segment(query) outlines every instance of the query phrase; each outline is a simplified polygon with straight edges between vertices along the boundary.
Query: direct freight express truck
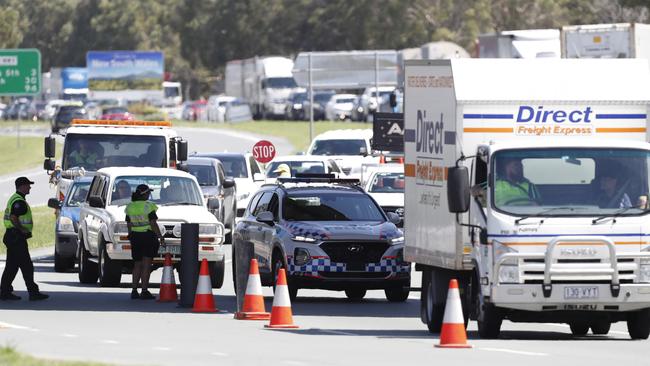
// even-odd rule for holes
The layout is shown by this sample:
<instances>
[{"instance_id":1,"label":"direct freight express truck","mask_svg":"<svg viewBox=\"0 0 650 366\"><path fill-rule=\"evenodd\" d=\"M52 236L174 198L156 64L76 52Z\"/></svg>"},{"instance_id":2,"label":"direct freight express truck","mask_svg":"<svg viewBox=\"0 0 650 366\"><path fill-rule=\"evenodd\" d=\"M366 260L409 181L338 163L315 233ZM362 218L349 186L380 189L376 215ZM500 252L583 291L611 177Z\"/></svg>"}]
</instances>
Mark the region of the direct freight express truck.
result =
<instances>
[{"instance_id":1,"label":"direct freight express truck","mask_svg":"<svg viewBox=\"0 0 650 366\"><path fill-rule=\"evenodd\" d=\"M432 333L440 331L449 279L459 279L465 319L477 319L480 337L498 337L503 319L515 322L566 322L574 335L607 334L613 322L626 321L632 339L646 339L650 331L650 215L648 209L650 186L650 146L647 142L648 106L650 102L650 77L646 60L488 59L456 59L429 61L407 61L405 68L405 164L406 186L405 209L405 260L415 263L422 276L421 317Z\"/></svg>"}]
</instances>

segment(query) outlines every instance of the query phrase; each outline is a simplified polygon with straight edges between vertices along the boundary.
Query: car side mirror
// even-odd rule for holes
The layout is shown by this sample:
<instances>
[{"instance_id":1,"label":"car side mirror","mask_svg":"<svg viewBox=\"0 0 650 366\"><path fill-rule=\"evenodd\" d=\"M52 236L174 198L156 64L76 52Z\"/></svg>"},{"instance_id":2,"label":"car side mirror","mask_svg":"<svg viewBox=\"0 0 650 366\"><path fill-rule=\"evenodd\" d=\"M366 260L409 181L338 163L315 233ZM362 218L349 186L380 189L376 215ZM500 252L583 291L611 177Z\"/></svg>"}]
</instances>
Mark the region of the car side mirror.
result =
<instances>
[{"instance_id":1,"label":"car side mirror","mask_svg":"<svg viewBox=\"0 0 650 366\"><path fill-rule=\"evenodd\" d=\"M390 94L389 99L389 104L391 108L395 108L397 105L397 98L395 92L394 92Z\"/></svg>"},{"instance_id":2,"label":"car side mirror","mask_svg":"<svg viewBox=\"0 0 650 366\"><path fill-rule=\"evenodd\" d=\"M54 158L55 156L56 142L54 137L49 136L44 138L44 153L46 158Z\"/></svg>"},{"instance_id":3,"label":"car side mirror","mask_svg":"<svg viewBox=\"0 0 650 366\"><path fill-rule=\"evenodd\" d=\"M470 203L470 197L469 176L467 167L461 167L452 167L448 168L447 196L449 208L449 212L454 213L463 213L468 211Z\"/></svg>"},{"instance_id":4,"label":"car side mirror","mask_svg":"<svg viewBox=\"0 0 650 366\"><path fill-rule=\"evenodd\" d=\"M366 147L360 147L359 150L359 154L365 157L366 156L368 155L368 151Z\"/></svg>"},{"instance_id":5,"label":"car side mirror","mask_svg":"<svg viewBox=\"0 0 650 366\"><path fill-rule=\"evenodd\" d=\"M267 224L273 226L274 224L274 216L272 212L268 211L262 211L264 212L260 212L256 217L256 221Z\"/></svg>"},{"instance_id":6,"label":"car side mirror","mask_svg":"<svg viewBox=\"0 0 650 366\"><path fill-rule=\"evenodd\" d=\"M88 202L90 206L90 207L99 208L104 208L105 204L103 199L100 197L96 196L92 196L88 198Z\"/></svg>"},{"instance_id":7,"label":"car side mirror","mask_svg":"<svg viewBox=\"0 0 650 366\"><path fill-rule=\"evenodd\" d=\"M56 166L55 161L49 158L44 160L43 168L47 171L51 171L55 170Z\"/></svg>"},{"instance_id":8,"label":"car side mirror","mask_svg":"<svg viewBox=\"0 0 650 366\"><path fill-rule=\"evenodd\" d=\"M261 181L265 181L265 177L264 174L260 173L254 173L253 176L253 181L257 182Z\"/></svg>"},{"instance_id":9,"label":"car side mirror","mask_svg":"<svg viewBox=\"0 0 650 366\"><path fill-rule=\"evenodd\" d=\"M55 209L60 209L62 206L62 202L55 198L50 198L47 203L48 207Z\"/></svg>"},{"instance_id":10,"label":"car side mirror","mask_svg":"<svg viewBox=\"0 0 650 366\"><path fill-rule=\"evenodd\" d=\"M218 210L220 207L220 202L218 198L209 198L207 202L207 208L210 210Z\"/></svg>"},{"instance_id":11,"label":"car side mirror","mask_svg":"<svg viewBox=\"0 0 650 366\"><path fill-rule=\"evenodd\" d=\"M177 160L180 161L186 161L188 158L188 142L185 140L179 140L177 144Z\"/></svg>"},{"instance_id":12,"label":"car side mirror","mask_svg":"<svg viewBox=\"0 0 650 366\"><path fill-rule=\"evenodd\" d=\"M223 182L223 188L226 188L224 189L235 187L235 182L233 178L226 178Z\"/></svg>"},{"instance_id":13,"label":"car side mirror","mask_svg":"<svg viewBox=\"0 0 650 366\"><path fill-rule=\"evenodd\" d=\"M390 222L396 225L398 225L401 221L401 219L399 215L393 212L389 212L388 211L387 216Z\"/></svg>"}]
</instances>

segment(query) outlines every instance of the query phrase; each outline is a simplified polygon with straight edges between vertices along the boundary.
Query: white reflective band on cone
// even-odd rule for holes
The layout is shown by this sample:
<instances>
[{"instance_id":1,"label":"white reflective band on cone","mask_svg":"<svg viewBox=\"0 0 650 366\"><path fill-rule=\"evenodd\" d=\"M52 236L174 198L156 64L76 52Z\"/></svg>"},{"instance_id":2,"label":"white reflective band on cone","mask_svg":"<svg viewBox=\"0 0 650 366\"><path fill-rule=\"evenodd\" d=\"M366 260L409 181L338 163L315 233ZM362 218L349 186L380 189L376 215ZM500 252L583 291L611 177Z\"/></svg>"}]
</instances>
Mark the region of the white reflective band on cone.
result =
<instances>
[{"instance_id":1,"label":"white reflective band on cone","mask_svg":"<svg viewBox=\"0 0 650 366\"><path fill-rule=\"evenodd\" d=\"M262 290L260 275L258 274L250 274L248 280L245 294L248 295L263 295Z\"/></svg>"},{"instance_id":2,"label":"white reflective band on cone","mask_svg":"<svg viewBox=\"0 0 650 366\"><path fill-rule=\"evenodd\" d=\"M290 301L288 289L289 288L285 285L279 285L281 286L276 286L273 303L272 307L289 307L291 306Z\"/></svg>"},{"instance_id":3,"label":"white reflective band on cone","mask_svg":"<svg viewBox=\"0 0 650 366\"><path fill-rule=\"evenodd\" d=\"M211 294L211 284L210 277L208 276L199 276L197 287L196 294Z\"/></svg>"},{"instance_id":4,"label":"white reflective band on cone","mask_svg":"<svg viewBox=\"0 0 650 366\"><path fill-rule=\"evenodd\" d=\"M449 288L448 293L444 315L443 323L448 324L464 324L464 319L462 311L462 307L458 288Z\"/></svg>"},{"instance_id":5,"label":"white reflective band on cone","mask_svg":"<svg viewBox=\"0 0 650 366\"><path fill-rule=\"evenodd\" d=\"M172 267L166 266L163 269L162 283L165 284L169 284L174 283L173 274L172 270L173 271Z\"/></svg>"}]
</instances>

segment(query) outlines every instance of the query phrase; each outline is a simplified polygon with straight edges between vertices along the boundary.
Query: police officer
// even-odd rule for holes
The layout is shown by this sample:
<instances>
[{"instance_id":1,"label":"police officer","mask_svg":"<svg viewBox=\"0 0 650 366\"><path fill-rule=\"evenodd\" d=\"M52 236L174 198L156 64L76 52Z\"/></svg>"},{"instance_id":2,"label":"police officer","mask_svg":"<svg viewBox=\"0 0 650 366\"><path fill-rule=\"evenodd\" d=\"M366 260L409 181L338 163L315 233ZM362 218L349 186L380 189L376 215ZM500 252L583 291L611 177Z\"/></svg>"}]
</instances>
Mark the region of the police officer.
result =
<instances>
[{"instance_id":1,"label":"police officer","mask_svg":"<svg viewBox=\"0 0 650 366\"><path fill-rule=\"evenodd\" d=\"M27 240L32 236L33 223L31 209L25 198L30 193L32 181L25 177L20 177L15 180L16 192L9 198L4 215L4 223L6 230L3 241L7 248L6 265L0 283L0 300L20 300L19 296L13 294L13 290L12 283L19 269L21 270L29 295L29 300L33 301L46 299L50 296L40 292L38 286L34 281L34 267L29 253Z\"/></svg>"},{"instance_id":2,"label":"police officer","mask_svg":"<svg viewBox=\"0 0 650 366\"><path fill-rule=\"evenodd\" d=\"M127 205L125 209L127 224L131 246L132 257L134 261L131 299L155 299L148 289L152 260L157 254L159 245L165 245L163 236L160 231L157 222L158 217L156 216L157 206L152 202L148 201L151 190L146 184L137 185L136 191L132 194L132 202ZM142 292L139 295L137 289L141 279Z\"/></svg>"}]
</instances>

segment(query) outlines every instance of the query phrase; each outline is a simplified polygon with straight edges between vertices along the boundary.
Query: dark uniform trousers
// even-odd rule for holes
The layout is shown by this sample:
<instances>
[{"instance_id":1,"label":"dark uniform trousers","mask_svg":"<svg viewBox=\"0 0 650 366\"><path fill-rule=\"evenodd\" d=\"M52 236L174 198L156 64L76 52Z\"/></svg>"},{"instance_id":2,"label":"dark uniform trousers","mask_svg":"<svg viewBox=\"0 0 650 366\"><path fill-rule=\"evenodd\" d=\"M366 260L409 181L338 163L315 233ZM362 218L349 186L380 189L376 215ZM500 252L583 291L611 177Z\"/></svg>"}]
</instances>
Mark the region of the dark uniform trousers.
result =
<instances>
[{"instance_id":1,"label":"dark uniform trousers","mask_svg":"<svg viewBox=\"0 0 650 366\"><path fill-rule=\"evenodd\" d=\"M13 291L12 283L16 276L19 269L20 269L29 293L38 293L39 289L37 285L34 281L34 268L28 248L28 244L25 235L17 229L12 228L6 230L3 241L7 248L7 253L5 267L0 284L0 292L3 294L9 293Z\"/></svg>"}]
</instances>

